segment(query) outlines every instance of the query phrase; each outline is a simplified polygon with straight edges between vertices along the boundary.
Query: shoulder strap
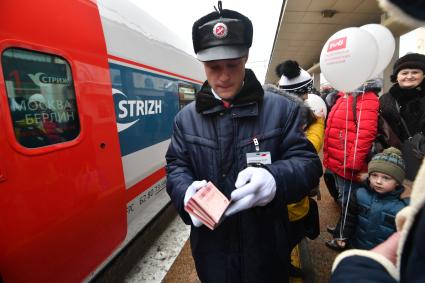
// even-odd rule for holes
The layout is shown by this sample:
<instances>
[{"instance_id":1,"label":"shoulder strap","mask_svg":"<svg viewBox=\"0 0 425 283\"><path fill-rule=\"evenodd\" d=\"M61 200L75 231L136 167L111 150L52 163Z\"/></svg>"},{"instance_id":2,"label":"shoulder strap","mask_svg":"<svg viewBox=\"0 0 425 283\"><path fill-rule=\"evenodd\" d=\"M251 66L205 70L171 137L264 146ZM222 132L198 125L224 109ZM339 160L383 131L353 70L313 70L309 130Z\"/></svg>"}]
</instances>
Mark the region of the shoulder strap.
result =
<instances>
[{"instance_id":1,"label":"shoulder strap","mask_svg":"<svg viewBox=\"0 0 425 283\"><path fill-rule=\"evenodd\" d=\"M400 112L400 107L397 100L395 100L396 108L400 115L400 118L404 128L409 137L410 140L412 137L412 136L407 126L405 121Z\"/></svg>"}]
</instances>

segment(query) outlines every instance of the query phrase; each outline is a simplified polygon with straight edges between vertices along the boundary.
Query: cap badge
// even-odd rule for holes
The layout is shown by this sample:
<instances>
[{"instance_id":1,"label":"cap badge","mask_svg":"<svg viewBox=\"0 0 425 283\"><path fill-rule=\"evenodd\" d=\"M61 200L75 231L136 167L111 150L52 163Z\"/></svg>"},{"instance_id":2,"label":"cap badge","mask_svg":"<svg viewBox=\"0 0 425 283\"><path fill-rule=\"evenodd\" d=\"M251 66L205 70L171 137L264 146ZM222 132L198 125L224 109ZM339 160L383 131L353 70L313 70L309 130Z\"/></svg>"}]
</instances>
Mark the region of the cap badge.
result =
<instances>
[{"instance_id":1,"label":"cap badge","mask_svg":"<svg viewBox=\"0 0 425 283\"><path fill-rule=\"evenodd\" d=\"M216 23L213 28L213 32L214 36L220 39L226 37L228 33L228 29L226 25L223 23Z\"/></svg>"}]
</instances>

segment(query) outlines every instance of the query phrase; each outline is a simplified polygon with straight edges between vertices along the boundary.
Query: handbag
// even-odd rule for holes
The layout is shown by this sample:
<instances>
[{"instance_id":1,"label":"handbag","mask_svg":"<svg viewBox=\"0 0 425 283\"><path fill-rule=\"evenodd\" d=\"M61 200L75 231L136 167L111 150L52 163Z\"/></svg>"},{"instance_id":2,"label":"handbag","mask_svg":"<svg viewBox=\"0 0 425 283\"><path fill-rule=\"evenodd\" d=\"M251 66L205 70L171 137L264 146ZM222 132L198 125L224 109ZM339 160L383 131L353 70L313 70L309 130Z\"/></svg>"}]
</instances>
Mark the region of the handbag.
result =
<instances>
[{"instance_id":1,"label":"handbag","mask_svg":"<svg viewBox=\"0 0 425 283\"><path fill-rule=\"evenodd\" d=\"M402 148L405 148L410 150L417 159L422 160L425 155L425 135L421 132L416 133L412 136L403 118L403 117L400 116L402 124L405 129L406 133L408 134L408 138L403 144Z\"/></svg>"},{"instance_id":2,"label":"handbag","mask_svg":"<svg viewBox=\"0 0 425 283\"><path fill-rule=\"evenodd\" d=\"M418 133L403 142L401 150L403 158L405 162L406 166L406 174L405 178L411 181L415 179L417 173L422 163L423 157L424 157L424 153L423 149L425 144L425 139L422 133Z\"/></svg>"},{"instance_id":3,"label":"handbag","mask_svg":"<svg viewBox=\"0 0 425 283\"><path fill-rule=\"evenodd\" d=\"M422 163L422 161L425 155L425 135L421 132L416 133L412 136L402 116L400 116L402 124L409 138L403 142L401 150L404 159L406 164L406 179L413 181L414 180L419 169Z\"/></svg>"},{"instance_id":4,"label":"handbag","mask_svg":"<svg viewBox=\"0 0 425 283\"><path fill-rule=\"evenodd\" d=\"M419 133L417 133L408 139L407 141L412 149L413 152L416 158L422 160L425 155L425 135L421 132Z\"/></svg>"},{"instance_id":5,"label":"handbag","mask_svg":"<svg viewBox=\"0 0 425 283\"><path fill-rule=\"evenodd\" d=\"M390 146L396 147L397 148L401 148L402 143L398 136L397 135L393 130L385 118L381 115L379 115L378 118L378 131L380 134L377 139L382 145L381 146L381 147L377 146L377 153L381 152L386 148Z\"/></svg>"}]
</instances>

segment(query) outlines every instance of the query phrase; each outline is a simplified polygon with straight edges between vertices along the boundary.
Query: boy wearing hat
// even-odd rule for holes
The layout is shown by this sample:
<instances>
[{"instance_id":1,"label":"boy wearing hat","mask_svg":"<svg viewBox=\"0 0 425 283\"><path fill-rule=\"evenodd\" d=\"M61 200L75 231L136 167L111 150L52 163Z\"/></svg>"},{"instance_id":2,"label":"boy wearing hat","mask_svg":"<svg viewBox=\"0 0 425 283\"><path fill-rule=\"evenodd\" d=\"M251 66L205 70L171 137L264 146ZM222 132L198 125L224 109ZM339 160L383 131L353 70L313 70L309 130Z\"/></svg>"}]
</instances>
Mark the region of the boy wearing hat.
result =
<instances>
[{"instance_id":1,"label":"boy wearing hat","mask_svg":"<svg viewBox=\"0 0 425 283\"><path fill-rule=\"evenodd\" d=\"M401 199L400 196L404 190L402 185L405 175L405 164L400 151L394 147L390 147L381 153L376 154L368 164L368 169L369 177L367 186L358 188L356 192L350 196L346 217L342 217L333 233L334 239L325 243L328 247L338 250L344 250L349 246L360 249L371 249L384 241L396 231L395 222L395 216L400 210L408 205L408 199Z\"/></svg>"},{"instance_id":2,"label":"boy wearing hat","mask_svg":"<svg viewBox=\"0 0 425 283\"><path fill-rule=\"evenodd\" d=\"M167 167L167 190L178 212L185 223L191 226L190 241L197 272L201 282L288 282L287 270L289 255L287 228L288 224L286 205L287 201L298 201L313 187L318 184L322 171L321 161L300 129L299 106L288 99L263 89L252 71L245 68L253 32L251 20L236 11L222 9L220 1L218 9L195 22L192 30L193 46L198 59L203 62L207 79L193 102L182 109L175 118L173 135L166 155ZM184 210L185 202L210 180L231 202L219 226L212 231L195 218Z\"/></svg>"}]
</instances>

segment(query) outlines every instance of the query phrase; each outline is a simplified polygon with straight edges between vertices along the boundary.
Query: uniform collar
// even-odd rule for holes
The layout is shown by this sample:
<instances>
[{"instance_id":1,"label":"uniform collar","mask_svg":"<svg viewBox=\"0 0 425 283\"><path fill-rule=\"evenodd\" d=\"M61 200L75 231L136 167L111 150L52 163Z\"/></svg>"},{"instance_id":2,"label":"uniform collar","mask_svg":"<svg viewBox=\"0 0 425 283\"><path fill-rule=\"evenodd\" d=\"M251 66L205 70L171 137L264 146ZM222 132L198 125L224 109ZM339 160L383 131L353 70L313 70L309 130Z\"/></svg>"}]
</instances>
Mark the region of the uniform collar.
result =
<instances>
[{"instance_id":1,"label":"uniform collar","mask_svg":"<svg viewBox=\"0 0 425 283\"><path fill-rule=\"evenodd\" d=\"M261 103L264 95L264 91L261 85L255 76L252 70L246 68L246 75L245 73L244 83L241 89L232 102L232 107L248 105L255 103ZM208 112L214 112L219 111L224 109L224 107L221 100L217 99L214 95L210 86L207 81L205 81L200 91L196 95L196 108L197 112L201 113Z\"/></svg>"}]
</instances>

